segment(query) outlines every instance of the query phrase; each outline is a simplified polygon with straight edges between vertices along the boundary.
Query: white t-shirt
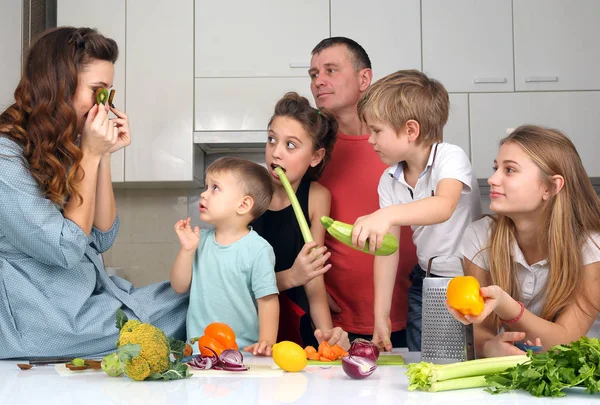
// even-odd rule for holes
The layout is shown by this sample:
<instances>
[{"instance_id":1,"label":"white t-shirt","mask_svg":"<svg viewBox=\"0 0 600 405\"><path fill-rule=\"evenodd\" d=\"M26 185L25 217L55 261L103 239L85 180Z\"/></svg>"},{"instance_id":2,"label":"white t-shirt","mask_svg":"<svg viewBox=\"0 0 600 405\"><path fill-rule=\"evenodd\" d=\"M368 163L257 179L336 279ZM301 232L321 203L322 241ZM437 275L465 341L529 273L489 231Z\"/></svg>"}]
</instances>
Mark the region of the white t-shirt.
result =
<instances>
[{"instance_id":1,"label":"white t-shirt","mask_svg":"<svg viewBox=\"0 0 600 405\"><path fill-rule=\"evenodd\" d=\"M460 147L446 143L433 144L426 168L420 175L414 188L405 181L403 170L404 166L403 162L398 163L384 172L380 180L378 190L381 208L393 205L408 203L433 196L439 182L443 179L456 179L463 183L463 189L455 211L447 221L439 224L423 226L413 226L413 241L416 247L419 265L423 270L427 269L429 259L438 256L453 256L460 257L459 246L463 233L469 224L481 217L480 192L476 177L472 169L468 156ZM464 274L459 261L441 258L432 262L431 272L437 276L452 277Z\"/></svg>"},{"instance_id":2,"label":"white t-shirt","mask_svg":"<svg viewBox=\"0 0 600 405\"><path fill-rule=\"evenodd\" d=\"M517 277L521 286L522 302L529 311L539 316L542 312L544 301L543 295L547 282L549 270L549 264L545 259L533 264L529 265L516 241L511 246L512 257L518 267ZM465 258L484 270L489 271L489 241L493 219L489 217L484 218L471 224L465 231L461 246L461 251ZM600 235L594 234L583 247L583 266L600 261L600 250L595 246L593 240L600 246ZM588 333L588 336L600 338L600 315Z\"/></svg>"}]
</instances>

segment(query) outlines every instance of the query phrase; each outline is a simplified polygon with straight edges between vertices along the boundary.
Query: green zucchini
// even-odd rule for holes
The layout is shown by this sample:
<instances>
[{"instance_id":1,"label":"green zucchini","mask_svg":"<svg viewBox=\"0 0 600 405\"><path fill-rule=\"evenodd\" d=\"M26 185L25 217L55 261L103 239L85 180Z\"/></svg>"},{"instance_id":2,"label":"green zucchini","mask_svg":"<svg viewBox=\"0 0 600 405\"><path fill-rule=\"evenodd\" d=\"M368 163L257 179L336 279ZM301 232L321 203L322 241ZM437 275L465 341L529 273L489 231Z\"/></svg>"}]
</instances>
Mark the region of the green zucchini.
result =
<instances>
[{"instance_id":1,"label":"green zucchini","mask_svg":"<svg viewBox=\"0 0 600 405\"><path fill-rule=\"evenodd\" d=\"M355 226L338 221L336 221L331 218L326 216L321 216L321 222L329 234L339 241L357 250L359 250L365 253L369 253L369 241L367 240L363 249L358 248L352 244L352 231ZM397 239L392 235L388 233L384 237L381 248L375 250L374 255L381 256L387 256L395 253L398 249L399 244Z\"/></svg>"}]
</instances>

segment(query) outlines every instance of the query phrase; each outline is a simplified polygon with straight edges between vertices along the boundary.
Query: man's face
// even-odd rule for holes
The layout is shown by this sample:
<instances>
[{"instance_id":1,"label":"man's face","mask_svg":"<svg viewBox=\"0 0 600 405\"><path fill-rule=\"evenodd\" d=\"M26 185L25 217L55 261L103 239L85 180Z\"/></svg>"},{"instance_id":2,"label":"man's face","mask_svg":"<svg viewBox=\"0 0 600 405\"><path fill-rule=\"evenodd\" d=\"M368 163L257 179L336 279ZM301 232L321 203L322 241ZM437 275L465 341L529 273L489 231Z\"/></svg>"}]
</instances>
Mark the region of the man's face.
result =
<instances>
[{"instance_id":1,"label":"man's face","mask_svg":"<svg viewBox=\"0 0 600 405\"><path fill-rule=\"evenodd\" d=\"M355 108L362 93L367 88L370 83L370 75L365 75L365 71L370 71L370 69L364 69L357 72L354 67L350 53L345 45L337 45L324 49L319 53L312 55L309 72L311 80L311 90L318 108L328 108L337 114L344 109L351 108Z\"/></svg>"}]
</instances>

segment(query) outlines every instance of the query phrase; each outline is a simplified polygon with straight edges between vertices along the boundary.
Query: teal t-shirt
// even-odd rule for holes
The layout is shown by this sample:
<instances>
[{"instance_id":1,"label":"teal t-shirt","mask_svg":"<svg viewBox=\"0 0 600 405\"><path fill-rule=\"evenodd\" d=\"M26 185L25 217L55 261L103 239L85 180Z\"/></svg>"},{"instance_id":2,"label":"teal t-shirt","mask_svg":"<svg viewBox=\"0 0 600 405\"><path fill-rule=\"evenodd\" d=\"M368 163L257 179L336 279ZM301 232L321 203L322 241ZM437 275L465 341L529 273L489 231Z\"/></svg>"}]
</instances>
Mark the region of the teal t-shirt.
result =
<instances>
[{"instance_id":1,"label":"teal t-shirt","mask_svg":"<svg viewBox=\"0 0 600 405\"><path fill-rule=\"evenodd\" d=\"M220 245L215 241L215 229L202 229L200 243L194 259L186 326L188 338L202 336L206 326L214 321L228 324L234 330L239 350L258 341L259 330L257 299L278 293L274 269L275 259L273 250L269 243L252 230L239 240L229 245Z\"/></svg>"}]
</instances>

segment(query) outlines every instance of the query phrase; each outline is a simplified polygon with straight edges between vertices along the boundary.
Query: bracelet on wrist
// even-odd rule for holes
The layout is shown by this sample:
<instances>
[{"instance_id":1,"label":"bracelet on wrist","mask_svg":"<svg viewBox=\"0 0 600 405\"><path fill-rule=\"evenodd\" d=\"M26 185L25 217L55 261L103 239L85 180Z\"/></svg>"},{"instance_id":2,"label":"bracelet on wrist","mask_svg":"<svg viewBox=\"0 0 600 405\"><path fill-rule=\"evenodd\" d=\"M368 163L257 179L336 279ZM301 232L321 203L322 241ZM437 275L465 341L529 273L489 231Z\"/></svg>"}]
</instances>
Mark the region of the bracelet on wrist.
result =
<instances>
[{"instance_id":1,"label":"bracelet on wrist","mask_svg":"<svg viewBox=\"0 0 600 405\"><path fill-rule=\"evenodd\" d=\"M525 310L524 304L522 302L518 301L517 302L520 306L520 311L518 315L514 318L509 320L500 319L500 321L504 324L511 324L515 323L520 320L520 319L523 315Z\"/></svg>"}]
</instances>

